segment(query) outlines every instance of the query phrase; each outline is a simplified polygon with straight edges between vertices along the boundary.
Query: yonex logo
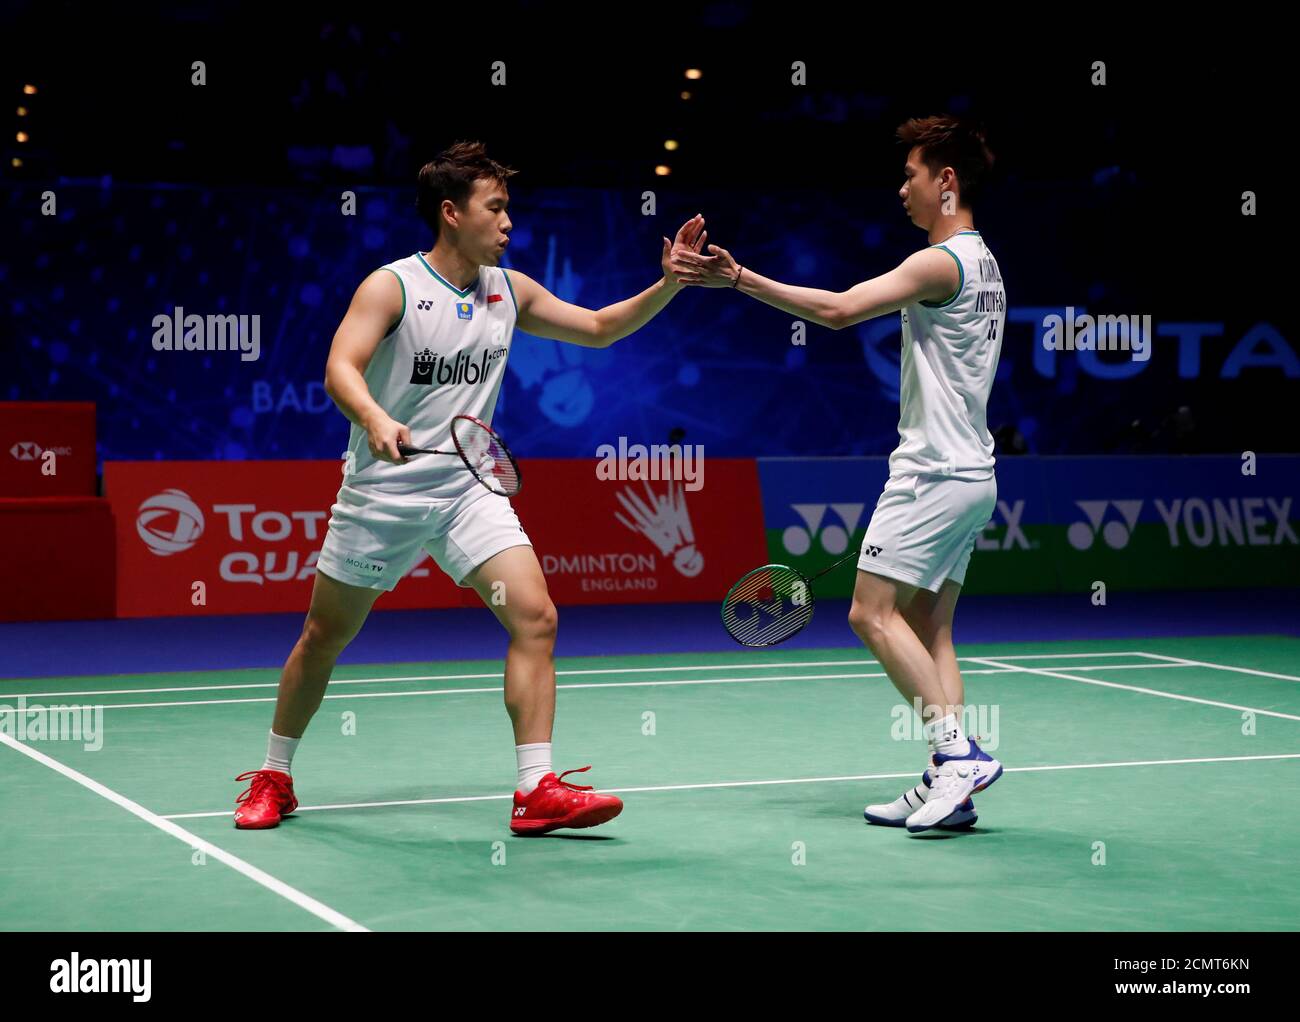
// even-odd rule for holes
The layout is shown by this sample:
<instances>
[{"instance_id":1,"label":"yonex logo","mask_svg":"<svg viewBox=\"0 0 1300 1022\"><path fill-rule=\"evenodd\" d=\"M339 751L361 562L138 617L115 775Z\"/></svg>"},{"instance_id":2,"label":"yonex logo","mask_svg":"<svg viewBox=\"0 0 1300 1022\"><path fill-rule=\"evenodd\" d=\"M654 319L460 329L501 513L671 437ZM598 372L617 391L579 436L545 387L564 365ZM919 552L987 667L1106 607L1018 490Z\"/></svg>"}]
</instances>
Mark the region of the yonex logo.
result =
<instances>
[{"instance_id":1,"label":"yonex logo","mask_svg":"<svg viewBox=\"0 0 1300 1022\"><path fill-rule=\"evenodd\" d=\"M865 552L870 556L878 556L883 550L883 548L878 546L865 546Z\"/></svg>"},{"instance_id":2,"label":"yonex logo","mask_svg":"<svg viewBox=\"0 0 1300 1022\"><path fill-rule=\"evenodd\" d=\"M1004 500L999 499L996 504L996 509L1005 523L1006 530L1001 539L986 534L989 529L996 528L996 520L992 521L981 531L976 540L976 550L1007 550L1013 547L1028 550L1031 546L1020 524L1025 508L1025 499L1017 500L1009 504Z\"/></svg>"},{"instance_id":3,"label":"yonex logo","mask_svg":"<svg viewBox=\"0 0 1300 1022\"><path fill-rule=\"evenodd\" d=\"M847 550L850 536L857 529L865 504L833 503L831 504L792 504L792 508L804 523L804 528L796 525L785 529L782 535L783 544L787 552L795 556L800 556L811 551L813 537L818 537L823 550L830 554L840 554ZM830 524L822 528L822 523L829 507L843 524Z\"/></svg>"},{"instance_id":4,"label":"yonex logo","mask_svg":"<svg viewBox=\"0 0 1300 1022\"><path fill-rule=\"evenodd\" d=\"M1087 522L1076 522L1070 525L1067 531L1067 538L1072 547L1078 550L1088 550L1093 544L1099 531L1108 547L1118 550L1126 547L1144 502L1140 500L1119 500L1109 501L1075 501L1087 518ZM1112 520L1101 526L1108 507L1112 504L1124 521Z\"/></svg>"},{"instance_id":5,"label":"yonex logo","mask_svg":"<svg viewBox=\"0 0 1300 1022\"><path fill-rule=\"evenodd\" d=\"M189 550L201 537L204 530L204 517L199 507L182 490L172 488L149 498L141 504L137 516L137 533L154 555L165 556Z\"/></svg>"},{"instance_id":6,"label":"yonex logo","mask_svg":"<svg viewBox=\"0 0 1300 1022\"><path fill-rule=\"evenodd\" d=\"M10 452L15 459L22 461L32 461L37 459L41 453L42 449L38 443L32 442L17 442L11 447Z\"/></svg>"},{"instance_id":7,"label":"yonex logo","mask_svg":"<svg viewBox=\"0 0 1300 1022\"><path fill-rule=\"evenodd\" d=\"M434 303L432 299L424 299L417 302L416 308L421 311L431 309Z\"/></svg>"},{"instance_id":8,"label":"yonex logo","mask_svg":"<svg viewBox=\"0 0 1300 1022\"><path fill-rule=\"evenodd\" d=\"M514 807L514 817L523 817L526 812L526 807L522 806Z\"/></svg>"}]
</instances>

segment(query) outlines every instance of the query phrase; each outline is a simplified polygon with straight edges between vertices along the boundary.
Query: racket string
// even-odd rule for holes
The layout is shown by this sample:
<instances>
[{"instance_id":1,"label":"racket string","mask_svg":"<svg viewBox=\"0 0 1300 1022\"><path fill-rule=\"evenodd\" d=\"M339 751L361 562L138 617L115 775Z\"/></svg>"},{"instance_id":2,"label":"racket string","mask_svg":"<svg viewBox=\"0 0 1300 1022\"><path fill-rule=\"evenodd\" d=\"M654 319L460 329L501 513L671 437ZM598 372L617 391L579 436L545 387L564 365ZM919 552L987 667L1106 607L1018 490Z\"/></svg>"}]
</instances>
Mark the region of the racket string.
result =
<instances>
[{"instance_id":1,"label":"racket string","mask_svg":"<svg viewBox=\"0 0 1300 1022\"><path fill-rule=\"evenodd\" d=\"M724 625L733 638L744 645L757 646L773 645L788 639L807 625L813 615L813 597L808 583L800 573L786 566L772 565L756 569L741 579L726 596L722 611Z\"/></svg>"}]
</instances>

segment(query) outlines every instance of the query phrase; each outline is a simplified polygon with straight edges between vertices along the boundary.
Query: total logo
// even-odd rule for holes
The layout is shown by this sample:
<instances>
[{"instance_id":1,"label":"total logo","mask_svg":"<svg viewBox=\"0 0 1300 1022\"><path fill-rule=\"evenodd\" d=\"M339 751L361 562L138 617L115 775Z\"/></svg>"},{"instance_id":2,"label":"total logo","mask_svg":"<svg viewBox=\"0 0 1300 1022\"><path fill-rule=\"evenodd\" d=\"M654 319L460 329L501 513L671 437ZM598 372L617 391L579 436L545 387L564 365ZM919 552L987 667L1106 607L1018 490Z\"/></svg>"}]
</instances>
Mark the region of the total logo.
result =
<instances>
[{"instance_id":1,"label":"total logo","mask_svg":"<svg viewBox=\"0 0 1300 1022\"><path fill-rule=\"evenodd\" d=\"M1167 500L1153 499L1152 506L1166 528L1169 547L1176 548L1186 543L1198 548L1212 546L1269 546L1298 543L1290 518L1292 498L1252 497L1210 498L1192 497ZM1067 539L1074 548L1081 551L1091 548L1099 534L1110 549L1123 549L1128 543L1145 502L1139 499L1075 501L1087 520L1073 522L1067 530ZM1119 517L1105 521L1112 506Z\"/></svg>"},{"instance_id":2,"label":"total logo","mask_svg":"<svg viewBox=\"0 0 1300 1022\"><path fill-rule=\"evenodd\" d=\"M301 540L311 544L310 550L231 550L222 556L218 570L223 581L258 584L310 578L314 573L322 538L321 521L327 518L328 512L317 510L284 512L271 510L259 512L255 504L223 504L211 505L210 514L226 518L227 528L226 542L231 545L250 543L254 540L266 544L295 539L295 523L301 527ZM170 488L145 500L137 511L136 533L155 556L171 556L189 551L203 538L206 527L205 515L196 502L181 489Z\"/></svg>"},{"instance_id":3,"label":"total logo","mask_svg":"<svg viewBox=\"0 0 1300 1022\"><path fill-rule=\"evenodd\" d=\"M151 497L142 503L138 511L136 523L137 532L152 554L159 556L167 556L189 550L202 536L205 524L202 511L187 494L173 487Z\"/></svg>"},{"instance_id":4,"label":"total logo","mask_svg":"<svg viewBox=\"0 0 1300 1022\"><path fill-rule=\"evenodd\" d=\"M792 556L802 556L812 549L815 538L824 552L834 555L843 553L848 549L849 539L857 528L865 507L864 503L832 503L828 504L792 504L791 508L803 522L803 526L794 525L786 528L782 534L783 547ZM829 509L840 522L833 521L823 527Z\"/></svg>"}]
</instances>

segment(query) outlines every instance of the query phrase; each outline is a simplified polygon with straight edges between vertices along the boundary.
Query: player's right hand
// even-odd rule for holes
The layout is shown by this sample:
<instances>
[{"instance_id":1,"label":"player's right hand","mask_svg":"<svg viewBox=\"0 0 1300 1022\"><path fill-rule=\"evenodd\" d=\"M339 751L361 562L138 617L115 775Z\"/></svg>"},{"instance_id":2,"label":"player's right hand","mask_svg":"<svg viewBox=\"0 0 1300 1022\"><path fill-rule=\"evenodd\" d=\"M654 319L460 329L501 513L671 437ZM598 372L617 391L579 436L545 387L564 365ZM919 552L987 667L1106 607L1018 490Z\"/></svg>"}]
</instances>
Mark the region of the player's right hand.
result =
<instances>
[{"instance_id":1,"label":"player's right hand","mask_svg":"<svg viewBox=\"0 0 1300 1022\"><path fill-rule=\"evenodd\" d=\"M392 463L403 464L408 460L399 454L397 444L399 440L407 446L412 446L409 428L405 425L397 422L386 415L375 417L367 423L369 449L372 456L376 459Z\"/></svg>"}]
</instances>

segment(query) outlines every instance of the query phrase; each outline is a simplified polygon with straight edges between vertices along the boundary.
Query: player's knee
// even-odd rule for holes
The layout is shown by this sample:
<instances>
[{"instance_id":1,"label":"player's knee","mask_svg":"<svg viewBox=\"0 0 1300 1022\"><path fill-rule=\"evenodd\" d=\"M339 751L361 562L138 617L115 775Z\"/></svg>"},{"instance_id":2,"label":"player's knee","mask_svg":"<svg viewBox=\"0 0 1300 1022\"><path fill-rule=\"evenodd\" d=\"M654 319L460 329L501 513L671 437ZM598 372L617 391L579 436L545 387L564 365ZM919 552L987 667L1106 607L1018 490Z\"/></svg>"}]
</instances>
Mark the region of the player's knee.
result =
<instances>
[{"instance_id":1,"label":"player's knee","mask_svg":"<svg viewBox=\"0 0 1300 1022\"><path fill-rule=\"evenodd\" d=\"M849 611L849 625L861 641L872 647L878 644L886 633L889 614L880 608L866 604L854 602Z\"/></svg>"},{"instance_id":2,"label":"player's knee","mask_svg":"<svg viewBox=\"0 0 1300 1022\"><path fill-rule=\"evenodd\" d=\"M329 618L319 617L309 615L304 625L300 643L307 652L313 655L336 654L346 647L352 636L342 624Z\"/></svg>"},{"instance_id":3,"label":"player's knee","mask_svg":"<svg viewBox=\"0 0 1300 1022\"><path fill-rule=\"evenodd\" d=\"M512 630L514 637L534 641L554 642L558 628L558 612L552 601L547 596L531 602L514 617L514 626Z\"/></svg>"}]
</instances>

